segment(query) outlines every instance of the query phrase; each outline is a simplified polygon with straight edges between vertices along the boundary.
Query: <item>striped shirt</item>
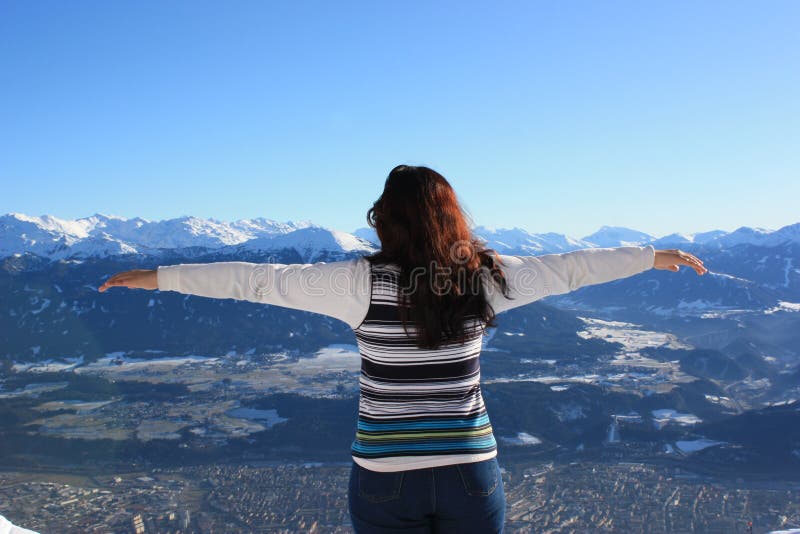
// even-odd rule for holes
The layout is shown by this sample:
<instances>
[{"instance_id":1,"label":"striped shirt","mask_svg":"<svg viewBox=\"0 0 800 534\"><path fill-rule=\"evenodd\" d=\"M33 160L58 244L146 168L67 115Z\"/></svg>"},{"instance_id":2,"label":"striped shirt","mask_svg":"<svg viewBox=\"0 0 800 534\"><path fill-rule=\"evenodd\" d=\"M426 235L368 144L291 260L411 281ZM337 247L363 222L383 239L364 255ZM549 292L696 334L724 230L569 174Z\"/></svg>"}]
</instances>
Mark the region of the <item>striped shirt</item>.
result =
<instances>
[{"instance_id":1,"label":"striped shirt","mask_svg":"<svg viewBox=\"0 0 800 534\"><path fill-rule=\"evenodd\" d=\"M398 314L398 285L399 267L388 264L372 265L372 290L370 304L363 322L354 329L361 357L360 394L356 436L351 448L352 455L359 464L372 469L394 465L396 461L374 461L381 458L414 457L403 462L428 463L433 459L418 457L436 455L464 455L490 458L496 454L496 443L481 393L479 359L482 341L482 320L473 314L464 319L468 337L464 344L451 342L432 350L418 349L414 339L406 334ZM414 334L417 328L411 323L409 333Z\"/></svg>"},{"instance_id":2,"label":"striped shirt","mask_svg":"<svg viewBox=\"0 0 800 534\"><path fill-rule=\"evenodd\" d=\"M482 339L479 317L467 316L465 324L470 335L465 344L446 344L432 351L417 348L413 338L406 335L397 315L397 267L390 264L372 264L364 257L341 261L294 264L227 262L158 266L157 271L158 289L214 298L233 298L320 313L345 321L355 333L361 359L359 407L356 432L350 451L354 462L374 471L394 471L478 461L496 456L497 447L481 392L479 358ZM581 287L631 276L654 267L655 248L650 245L582 249L566 253L531 256L498 255L509 286L509 300L494 284L484 286L485 296L497 314L551 295L567 293ZM409 333L413 336L415 329L409 324Z\"/></svg>"}]
</instances>

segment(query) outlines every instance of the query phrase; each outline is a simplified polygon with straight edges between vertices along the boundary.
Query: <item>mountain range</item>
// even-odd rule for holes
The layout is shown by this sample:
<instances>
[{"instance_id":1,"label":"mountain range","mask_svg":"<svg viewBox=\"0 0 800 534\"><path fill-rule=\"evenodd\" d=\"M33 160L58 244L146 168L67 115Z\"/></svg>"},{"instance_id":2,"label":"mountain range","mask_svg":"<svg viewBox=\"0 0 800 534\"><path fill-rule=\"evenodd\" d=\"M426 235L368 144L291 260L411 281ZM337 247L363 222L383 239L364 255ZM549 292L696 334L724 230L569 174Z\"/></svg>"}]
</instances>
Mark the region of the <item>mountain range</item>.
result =
<instances>
[{"instance_id":1,"label":"mountain range","mask_svg":"<svg viewBox=\"0 0 800 534\"><path fill-rule=\"evenodd\" d=\"M306 261L315 261L324 254L370 253L380 246L373 228L361 228L348 232L323 227L308 220L281 222L265 218L242 219L230 222L189 216L153 221L138 217L128 218L98 213L90 216L71 220L48 215L34 216L13 212L0 216L0 257L31 253L53 260L133 254L158 255L167 251L180 250L190 255L212 251L231 254L293 249ZM534 233L518 227L510 228L473 227L473 232L501 254L536 254L564 252L589 247L610 247L652 244L657 248L674 248L700 245L718 250L744 244L769 247L790 244L800 244L800 222L774 230L759 228L741 227L731 232L717 230L687 234L675 233L660 237L624 227L603 226L590 235L578 239L556 232Z\"/></svg>"}]
</instances>

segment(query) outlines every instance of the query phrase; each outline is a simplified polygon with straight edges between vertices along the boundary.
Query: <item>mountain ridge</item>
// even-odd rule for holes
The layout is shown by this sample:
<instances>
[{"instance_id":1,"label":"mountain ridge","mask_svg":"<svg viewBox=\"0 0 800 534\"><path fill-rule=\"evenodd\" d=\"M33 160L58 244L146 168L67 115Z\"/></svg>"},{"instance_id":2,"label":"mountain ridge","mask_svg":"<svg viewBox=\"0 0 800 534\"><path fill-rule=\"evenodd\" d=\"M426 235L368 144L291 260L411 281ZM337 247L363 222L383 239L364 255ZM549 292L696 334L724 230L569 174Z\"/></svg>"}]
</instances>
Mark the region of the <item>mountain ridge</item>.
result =
<instances>
[{"instance_id":1,"label":"mountain ridge","mask_svg":"<svg viewBox=\"0 0 800 534\"><path fill-rule=\"evenodd\" d=\"M205 250L266 251L287 248L295 249L304 258L320 257L323 251L338 253L369 253L379 248L380 244L374 229L366 227L347 232L319 225L308 219L283 222L263 217L245 218L229 221L185 215L171 219L151 220L140 217L128 218L96 212L89 216L76 219L62 219L48 214L33 216L18 212L10 212L0 216L0 258L29 252L52 259L133 254L160 255L164 250L198 247ZM731 232L720 230L692 233L674 233L659 237L626 227L604 225L593 233L578 239L558 232L534 233L519 227L509 228L474 226L472 231L489 246L500 253L519 254L536 254L565 252L582 248L654 245L658 248L674 248L682 246L702 245L721 249L743 244L773 246L789 243L800 243L800 223L794 223L775 230L742 226Z\"/></svg>"}]
</instances>

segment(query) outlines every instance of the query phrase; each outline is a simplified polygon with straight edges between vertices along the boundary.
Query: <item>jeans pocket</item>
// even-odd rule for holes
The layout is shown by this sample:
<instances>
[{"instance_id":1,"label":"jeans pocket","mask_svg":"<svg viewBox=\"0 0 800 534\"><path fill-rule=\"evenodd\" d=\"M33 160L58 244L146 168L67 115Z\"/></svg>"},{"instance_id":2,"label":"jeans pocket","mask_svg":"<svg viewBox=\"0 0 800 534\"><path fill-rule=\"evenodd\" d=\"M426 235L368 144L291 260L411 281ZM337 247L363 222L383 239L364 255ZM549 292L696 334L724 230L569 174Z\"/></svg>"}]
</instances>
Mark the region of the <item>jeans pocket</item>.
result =
<instances>
[{"instance_id":1,"label":"jeans pocket","mask_svg":"<svg viewBox=\"0 0 800 534\"><path fill-rule=\"evenodd\" d=\"M488 496L492 494L498 486L501 480L499 465L496 458L477 462L464 463L456 465L466 493L471 496Z\"/></svg>"},{"instance_id":2,"label":"jeans pocket","mask_svg":"<svg viewBox=\"0 0 800 534\"><path fill-rule=\"evenodd\" d=\"M378 472L370 470L357 465L358 481L358 493L360 497L371 502L385 502L401 498L400 497L404 474L403 472Z\"/></svg>"}]
</instances>

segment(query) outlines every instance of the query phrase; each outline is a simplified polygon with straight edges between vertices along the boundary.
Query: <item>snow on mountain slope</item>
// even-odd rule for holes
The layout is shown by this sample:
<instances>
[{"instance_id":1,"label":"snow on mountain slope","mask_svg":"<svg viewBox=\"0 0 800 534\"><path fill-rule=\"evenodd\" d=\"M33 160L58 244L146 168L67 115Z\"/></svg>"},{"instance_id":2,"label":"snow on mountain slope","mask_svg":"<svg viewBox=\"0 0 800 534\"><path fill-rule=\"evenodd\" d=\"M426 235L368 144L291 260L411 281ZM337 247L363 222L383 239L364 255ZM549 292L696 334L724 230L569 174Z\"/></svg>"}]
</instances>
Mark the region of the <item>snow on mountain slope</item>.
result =
<instances>
[{"instance_id":1,"label":"snow on mountain slope","mask_svg":"<svg viewBox=\"0 0 800 534\"><path fill-rule=\"evenodd\" d=\"M741 227L731 232L719 230L690 234L671 234L660 238L652 243L657 247L670 248L684 244L694 244L711 246L722 249L745 244L770 247L790 243L800 243L800 223L796 223L774 230L761 228Z\"/></svg>"},{"instance_id":2,"label":"snow on mountain slope","mask_svg":"<svg viewBox=\"0 0 800 534\"><path fill-rule=\"evenodd\" d=\"M540 234L534 234L517 227L511 229L495 228L483 226L472 228L475 234L486 241L488 246L500 253L538 254L556 252L561 252L590 247L592 244L571 238L565 235L552 232Z\"/></svg>"},{"instance_id":3,"label":"snow on mountain slope","mask_svg":"<svg viewBox=\"0 0 800 534\"><path fill-rule=\"evenodd\" d=\"M372 252L377 248L374 244L348 233L317 227L308 227L291 232L275 236L264 237L251 240L243 244L243 248L255 251L287 249L293 249L308 262L312 262L321 256L323 252L332 251L348 253L357 252Z\"/></svg>"},{"instance_id":4,"label":"snow on mountain slope","mask_svg":"<svg viewBox=\"0 0 800 534\"><path fill-rule=\"evenodd\" d=\"M309 220L280 222L262 217L248 219L240 219L234 222L230 223L231 226L253 237L267 235L272 235L285 234L299 229L317 226Z\"/></svg>"},{"instance_id":5,"label":"snow on mountain slope","mask_svg":"<svg viewBox=\"0 0 800 534\"><path fill-rule=\"evenodd\" d=\"M695 234L673 233L658 239L652 243L658 248L663 248L669 245L678 245L691 244L695 243Z\"/></svg>"},{"instance_id":6,"label":"snow on mountain slope","mask_svg":"<svg viewBox=\"0 0 800 534\"><path fill-rule=\"evenodd\" d=\"M355 230L352 234L355 236L365 240L376 245L380 246L380 241L375 230L369 227L364 227Z\"/></svg>"},{"instance_id":7,"label":"snow on mountain slope","mask_svg":"<svg viewBox=\"0 0 800 534\"><path fill-rule=\"evenodd\" d=\"M248 250L293 249L305 258L320 257L322 250L337 253L370 252L381 246L373 228L358 228L352 234L322 227L308 220L281 222L265 218L240 219L232 222L189 216L153 221L138 217L129 218L98 213L74 220L62 219L49 215L33 216L13 212L0 216L0 258L30 252L53 259L140 253L149 254L159 253L159 249L174 249L195 247L213 250L241 246ZM487 246L505 254L538 254L559 253L584 248L654 244L659 249L701 244L723 249L742 244L773 246L789 243L800 243L800 222L773 231L760 228L741 227L733 232L718 230L690 234L676 233L656 239L647 233L623 227L603 226L596 232L579 240L560 233L532 233L520 228L497 228L479 226L472 228L475 235L485 241Z\"/></svg>"},{"instance_id":8,"label":"snow on mountain slope","mask_svg":"<svg viewBox=\"0 0 800 534\"><path fill-rule=\"evenodd\" d=\"M800 222L782 227L777 230L773 230L758 228L741 227L725 236L721 236L717 241L722 245L728 247L744 243L765 246L774 246L789 242L800 242Z\"/></svg>"},{"instance_id":9,"label":"snow on mountain slope","mask_svg":"<svg viewBox=\"0 0 800 534\"><path fill-rule=\"evenodd\" d=\"M652 242L655 238L649 234L628 228L615 226L602 226L598 231L582 238L582 241L590 243L598 247L637 246Z\"/></svg>"},{"instance_id":10,"label":"snow on mountain slope","mask_svg":"<svg viewBox=\"0 0 800 534\"><path fill-rule=\"evenodd\" d=\"M501 253L508 253L535 254L568 251L592 246L591 244L571 238L566 235L552 232L540 234L534 234L520 228L495 228L484 226L477 226L472 229L476 236L486 241L487 246ZM355 229L353 235L380 246L380 242L374 229L367 227Z\"/></svg>"},{"instance_id":11,"label":"snow on mountain slope","mask_svg":"<svg viewBox=\"0 0 800 534\"><path fill-rule=\"evenodd\" d=\"M153 253L161 249L200 247L215 249L262 240L253 244L260 246L268 244L270 239L291 235L298 231L302 232L286 242L275 240L275 246L287 246L312 251L325 249L340 252L372 248L354 236L338 231L325 229L307 221L283 223L264 218L242 219L232 222L188 216L158 221L151 221L138 217L131 219L97 213L91 216L73 220L61 219L48 215L36 217L18 213L9 213L0 217L0 257L29 252L53 259L138 253ZM309 241L303 246L299 243L304 240Z\"/></svg>"}]
</instances>

